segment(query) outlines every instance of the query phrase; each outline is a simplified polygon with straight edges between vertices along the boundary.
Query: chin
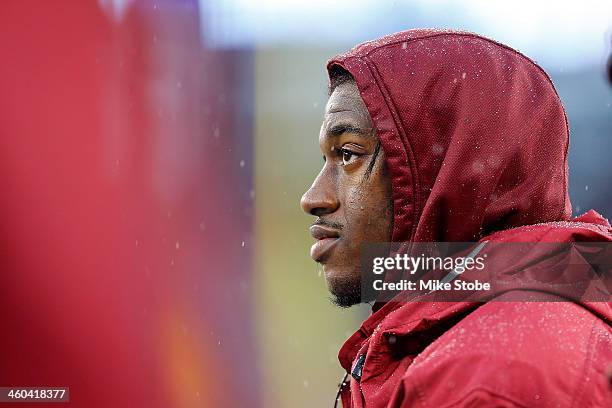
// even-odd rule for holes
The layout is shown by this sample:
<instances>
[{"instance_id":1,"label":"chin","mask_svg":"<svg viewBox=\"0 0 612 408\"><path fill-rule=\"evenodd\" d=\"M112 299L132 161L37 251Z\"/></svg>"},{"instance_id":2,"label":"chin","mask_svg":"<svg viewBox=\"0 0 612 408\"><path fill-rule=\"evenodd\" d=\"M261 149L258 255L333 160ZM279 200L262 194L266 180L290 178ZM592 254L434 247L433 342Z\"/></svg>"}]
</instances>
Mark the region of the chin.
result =
<instances>
[{"instance_id":1,"label":"chin","mask_svg":"<svg viewBox=\"0 0 612 408\"><path fill-rule=\"evenodd\" d=\"M349 307L367 301L361 298L361 280L359 276L334 269L328 267L324 268L327 285L330 293L332 303L340 307Z\"/></svg>"},{"instance_id":2,"label":"chin","mask_svg":"<svg viewBox=\"0 0 612 408\"><path fill-rule=\"evenodd\" d=\"M325 263L323 266L323 270L324 274L327 284L330 289L337 287L344 287L355 284L355 281L359 286L360 282L360 278L359 275L348 269L344 266L342 266L335 264Z\"/></svg>"}]
</instances>

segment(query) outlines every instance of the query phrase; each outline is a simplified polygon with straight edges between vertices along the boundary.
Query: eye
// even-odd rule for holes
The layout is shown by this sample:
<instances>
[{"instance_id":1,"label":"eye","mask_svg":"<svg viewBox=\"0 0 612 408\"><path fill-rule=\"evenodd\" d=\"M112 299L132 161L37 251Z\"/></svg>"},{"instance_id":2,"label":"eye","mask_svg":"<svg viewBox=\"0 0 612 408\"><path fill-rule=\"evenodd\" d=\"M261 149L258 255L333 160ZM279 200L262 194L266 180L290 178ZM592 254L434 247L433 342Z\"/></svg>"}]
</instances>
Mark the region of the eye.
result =
<instances>
[{"instance_id":1,"label":"eye","mask_svg":"<svg viewBox=\"0 0 612 408\"><path fill-rule=\"evenodd\" d=\"M344 147L340 149L342 157L342 165L345 166L350 164L360 155Z\"/></svg>"}]
</instances>

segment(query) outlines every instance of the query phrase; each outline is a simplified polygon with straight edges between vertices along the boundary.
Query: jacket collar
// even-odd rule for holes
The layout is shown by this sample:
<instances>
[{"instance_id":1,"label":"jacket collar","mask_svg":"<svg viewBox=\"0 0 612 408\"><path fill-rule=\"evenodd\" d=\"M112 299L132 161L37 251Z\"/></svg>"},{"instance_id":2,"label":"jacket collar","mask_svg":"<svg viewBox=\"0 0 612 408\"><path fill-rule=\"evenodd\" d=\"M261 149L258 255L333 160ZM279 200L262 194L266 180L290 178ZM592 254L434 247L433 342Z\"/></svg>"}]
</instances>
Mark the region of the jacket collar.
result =
<instances>
[{"instance_id":1,"label":"jacket collar","mask_svg":"<svg viewBox=\"0 0 612 408\"><path fill-rule=\"evenodd\" d=\"M341 365L347 372L351 372L353 362L361 353L376 354L389 354L401 358L400 354L415 354L419 352L428 344L449 328L455 321L454 317L461 317L466 313L476 308L479 304L466 302L437 302L427 301L426 297L417 302L406 302L401 300L401 294L393 300L373 310L372 314L352 336L348 338L340 350L338 357Z\"/></svg>"}]
</instances>

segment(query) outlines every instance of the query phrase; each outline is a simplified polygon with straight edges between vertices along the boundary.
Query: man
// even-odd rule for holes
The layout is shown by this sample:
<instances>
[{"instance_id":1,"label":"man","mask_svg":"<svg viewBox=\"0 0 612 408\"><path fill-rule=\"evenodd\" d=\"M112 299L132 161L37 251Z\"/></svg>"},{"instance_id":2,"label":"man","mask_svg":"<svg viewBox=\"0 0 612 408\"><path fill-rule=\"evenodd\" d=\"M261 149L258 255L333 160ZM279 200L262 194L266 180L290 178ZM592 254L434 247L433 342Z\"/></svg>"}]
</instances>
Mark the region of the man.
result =
<instances>
[{"instance_id":1,"label":"man","mask_svg":"<svg viewBox=\"0 0 612 408\"><path fill-rule=\"evenodd\" d=\"M317 218L310 230L316 241L310 252L314 260L322 264L333 301L341 307L377 300L361 290L360 248L366 242L612 242L611 224L593 210L573 219L567 188L568 124L559 98L547 74L531 60L509 47L471 33L430 30L410 30L365 43L329 61L330 94L319 139L325 165L301 200L302 209ZM429 293L417 302L375 302L372 314L340 350L339 359L347 374L338 390L344 407L577 406L612 406L605 371L612 358L611 304L570 301L558 293L544 293L552 302L433 302ZM530 265L541 265L544 259L528 259Z\"/></svg>"}]
</instances>

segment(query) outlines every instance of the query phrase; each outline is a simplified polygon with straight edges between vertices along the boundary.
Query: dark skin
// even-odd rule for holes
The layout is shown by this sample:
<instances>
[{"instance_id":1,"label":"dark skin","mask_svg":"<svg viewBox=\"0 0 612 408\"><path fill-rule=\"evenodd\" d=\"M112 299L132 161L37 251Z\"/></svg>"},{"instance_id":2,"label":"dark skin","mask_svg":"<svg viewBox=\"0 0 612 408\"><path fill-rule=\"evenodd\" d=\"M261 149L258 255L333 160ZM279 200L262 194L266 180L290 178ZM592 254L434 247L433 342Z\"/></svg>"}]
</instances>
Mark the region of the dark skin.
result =
<instances>
[{"instance_id":1,"label":"dark skin","mask_svg":"<svg viewBox=\"0 0 612 408\"><path fill-rule=\"evenodd\" d=\"M361 293L360 249L364 242L388 242L391 238L393 215L391 192L391 182L387 170L385 158L369 114L354 82L350 81L337 85L328 101L319 137L319 143L324 159L323 167L310 188L301 198L301 207L307 213L317 217L310 230L316 242L311 249L311 255L315 261L323 265L326 281L334 303L339 306L346 307L372 300Z\"/></svg>"}]
</instances>

